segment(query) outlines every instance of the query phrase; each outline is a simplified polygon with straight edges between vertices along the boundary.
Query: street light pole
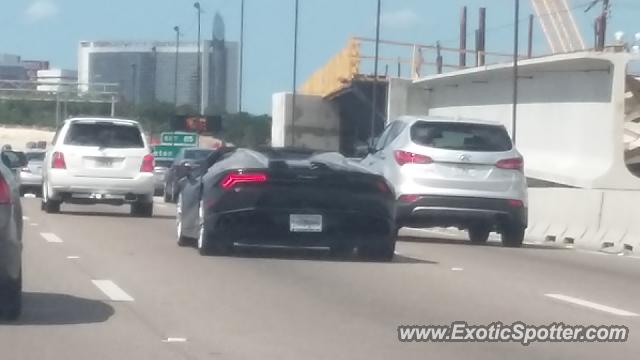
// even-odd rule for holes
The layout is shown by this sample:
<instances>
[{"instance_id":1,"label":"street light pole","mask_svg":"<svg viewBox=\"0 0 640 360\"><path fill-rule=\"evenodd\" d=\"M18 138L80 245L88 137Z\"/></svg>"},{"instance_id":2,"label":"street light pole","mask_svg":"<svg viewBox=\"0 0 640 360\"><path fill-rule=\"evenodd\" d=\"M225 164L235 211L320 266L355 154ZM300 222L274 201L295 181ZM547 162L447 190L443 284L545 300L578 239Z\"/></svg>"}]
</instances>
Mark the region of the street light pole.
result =
<instances>
[{"instance_id":1,"label":"street light pole","mask_svg":"<svg viewBox=\"0 0 640 360\"><path fill-rule=\"evenodd\" d=\"M135 106L137 102L137 93L136 95L137 87L137 63L136 65L135 63L131 65L132 71L132 104Z\"/></svg>"},{"instance_id":2,"label":"street light pole","mask_svg":"<svg viewBox=\"0 0 640 360\"><path fill-rule=\"evenodd\" d=\"M176 34L176 45L175 58L174 81L174 105L177 109L178 105L178 80L179 62L179 58L180 36L180 30L179 26L174 26L174 30Z\"/></svg>"},{"instance_id":3,"label":"street light pole","mask_svg":"<svg viewBox=\"0 0 640 360\"><path fill-rule=\"evenodd\" d=\"M296 107L297 67L297 57L298 35L298 26L299 4L299 0L295 0L294 28L293 60L293 84L292 88L291 123L291 146L293 147L295 144L295 134L294 129L296 114Z\"/></svg>"},{"instance_id":4,"label":"street light pole","mask_svg":"<svg viewBox=\"0 0 640 360\"><path fill-rule=\"evenodd\" d=\"M197 39L197 74L196 78L197 88L196 95L197 93L197 102L198 114L202 115L203 111L202 106L201 92L202 90L201 67L201 7L200 2L195 2L193 7L197 9L197 20L198 24Z\"/></svg>"},{"instance_id":5,"label":"street light pole","mask_svg":"<svg viewBox=\"0 0 640 360\"><path fill-rule=\"evenodd\" d=\"M513 94L512 111L512 140L515 145L516 143L516 125L517 115L518 93L518 74L519 40L519 14L520 4L519 0L515 0L514 19L514 39L513 62Z\"/></svg>"},{"instance_id":6,"label":"street light pole","mask_svg":"<svg viewBox=\"0 0 640 360\"><path fill-rule=\"evenodd\" d=\"M243 109L242 105L243 95L243 71L244 49L244 27L245 5L245 0L241 0L241 6L240 29L240 43L239 66L239 84L238 107L240 113Z\"/></svg>"},{"instance_id":7,"label":"street light pole","mask_svg":"<svg viewBox=\"0 0 640 360\"><path fill-rule=\"evenodd\" d=\"M376 30L374 64L374 76L372 94L372 107L370 135L370 142L375 138L376 132L375 127L377 111L377 98L378 76L379 51L380 37L381 8L381 0L377 0Z\"/></svg>"}]
</instances>

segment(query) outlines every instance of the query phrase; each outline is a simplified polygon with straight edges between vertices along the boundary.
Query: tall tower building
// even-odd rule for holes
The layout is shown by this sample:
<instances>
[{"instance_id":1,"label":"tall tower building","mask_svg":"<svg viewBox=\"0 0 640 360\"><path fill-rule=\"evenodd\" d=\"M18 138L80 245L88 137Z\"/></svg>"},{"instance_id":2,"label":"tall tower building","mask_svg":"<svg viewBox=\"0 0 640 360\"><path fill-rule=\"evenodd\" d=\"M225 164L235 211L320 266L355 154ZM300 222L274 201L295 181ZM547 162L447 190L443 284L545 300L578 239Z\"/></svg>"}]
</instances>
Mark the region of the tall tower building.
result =
<instances>
[{"instance_id":1,"label":"tall tower building","mask_svg":"<svg viewBox=\"0 0 640 360\"><path fill-rule=\"evenodd\" d=\"M227 97L227 50L225 44L225 28L224 21L220 13L216 12L213 21L211 56L210 69L209 71L212 76L212 80L210 83L209 94L211 111L218 112L226 109Z\"/></svg>"}]
</instances>

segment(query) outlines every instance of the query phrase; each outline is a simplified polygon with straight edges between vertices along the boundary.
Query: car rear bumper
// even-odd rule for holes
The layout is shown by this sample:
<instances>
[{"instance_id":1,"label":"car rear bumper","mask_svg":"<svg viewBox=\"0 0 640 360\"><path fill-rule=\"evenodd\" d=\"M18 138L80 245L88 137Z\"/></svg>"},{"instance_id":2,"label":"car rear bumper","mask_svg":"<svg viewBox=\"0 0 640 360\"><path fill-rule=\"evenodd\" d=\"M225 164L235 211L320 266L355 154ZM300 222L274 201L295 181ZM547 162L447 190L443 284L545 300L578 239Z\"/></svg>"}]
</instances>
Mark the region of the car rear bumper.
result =
<instances>
[{"instance_id":1,"label":"car rear bumper","mask_svg":"<svg viewBox=\"0 0 640 360\"><path fill-rule=\"evenodd\" d=\"M42 185L42 175L41 175L30 173L21 172L20 175L20 185L23 187L38 187Z\"/></svg>"},{"instance_id":2,"label":"car rear bumper","mask_svg":"<svg viewBox=\"0 0 640 360\"><path fill-rule=\"evenodd\" d=\"M490 223L495 225L517 223L525 227L528 225L528 210L522 203L514 205L507 199L443 196L423 195L416 201L409 203L398 201L396 217L399 226L429 227L434 226L457 226L466 228L471 224L479 222Z\"/></svg>"},{"instance_id":3,"label":"car rear bumper","mask_svg":"<svg viewBox=\"0 0 640 360\"><path fill-rule=\"evenodd\" d=\"M324 247L346 242L355 245L375 241L387 241L394 235L395 223L392 218L382 218L358 211L321 211L289 209L257 209L253 208L219 213L212 213L208 216L207 223L212 225L211 231L227 241L253 245L273 245L311 247L315 246ZM315 214L322 215L322 232L292 232L290 228L290 214Z\"/></svg>"},{"instance_id":4,"label":"car rear bumper","mask_svg":"<svg viewBox=\"0 0 640 360\"><path fill-rule=\"evenodd\" d=\"M130 179L116 178L100 178L72 176L65 172L52 170L48 175L47 180L50 192L50 197L54 198L59 194L65 193L78 194L99 194L122 195L130 194L148 196L152 196L154 192L154 178L152 173L141 173L135 177Z\"/></svg>"}]
</instances>

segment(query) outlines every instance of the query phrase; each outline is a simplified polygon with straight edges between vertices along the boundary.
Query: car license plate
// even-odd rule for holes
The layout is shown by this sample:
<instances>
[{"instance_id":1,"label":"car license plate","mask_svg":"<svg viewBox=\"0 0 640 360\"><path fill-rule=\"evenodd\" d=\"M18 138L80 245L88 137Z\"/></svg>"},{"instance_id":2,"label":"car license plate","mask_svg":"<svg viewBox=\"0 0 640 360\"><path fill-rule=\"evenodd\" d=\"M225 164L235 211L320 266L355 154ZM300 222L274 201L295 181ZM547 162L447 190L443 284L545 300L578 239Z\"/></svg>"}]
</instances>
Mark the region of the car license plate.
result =
<instances>
[{"instance_id":1,"label":"car license plate","mask_svg":"<svg viewBox=\"0 0 640 360\"><path fill-rule=\"evenodd\" d=\"M113 167L113 160L111 159L97 159L96 162L96 167L103 168L109 168Z\"/></svg>"},{"instance_id":2,"label":"car license plate","mask_svg":"<svg viewBox=\"0 0 640 360\"><path fill-rule=\"evenodd\" d=\"M312 233L322 232L322 224L323 220L322 215L310 215L294 214L290 214L290 232L314 232Z\"/></svg>"}]
</instances>

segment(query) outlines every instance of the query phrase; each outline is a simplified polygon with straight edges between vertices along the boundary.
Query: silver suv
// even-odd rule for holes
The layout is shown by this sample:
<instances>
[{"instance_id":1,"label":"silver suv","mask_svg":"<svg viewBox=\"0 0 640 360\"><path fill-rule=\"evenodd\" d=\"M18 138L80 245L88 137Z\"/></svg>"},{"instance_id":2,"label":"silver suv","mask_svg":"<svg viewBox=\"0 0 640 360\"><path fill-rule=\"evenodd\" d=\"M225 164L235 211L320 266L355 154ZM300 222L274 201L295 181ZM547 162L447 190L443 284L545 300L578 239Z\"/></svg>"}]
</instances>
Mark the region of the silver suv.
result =
<instances>
[{"instance_id":1,"label":"silver suv","mask_svg":"<svg viewBox=\"0 0 640 360\"><path fill-rule=\"evenodd\" d=\"M406 116L390 123L362 162L364 166L384 176L394 188L397 201L397 216L398 228L405 226L421 228L434 227L455 227L468 230L470 239L474 243L486 242L491 231L501 232L503 246L518 247L522 245L527 222L527 192L526 179L523 172L523 158L513 145L505 128L500 124L477 120L426 116L420 117Z\"/></svg>"}]
</instances>

